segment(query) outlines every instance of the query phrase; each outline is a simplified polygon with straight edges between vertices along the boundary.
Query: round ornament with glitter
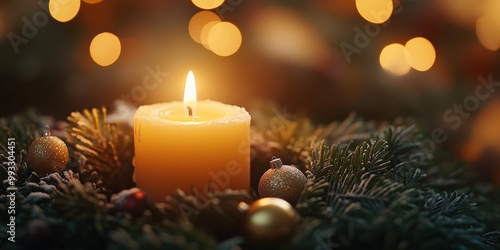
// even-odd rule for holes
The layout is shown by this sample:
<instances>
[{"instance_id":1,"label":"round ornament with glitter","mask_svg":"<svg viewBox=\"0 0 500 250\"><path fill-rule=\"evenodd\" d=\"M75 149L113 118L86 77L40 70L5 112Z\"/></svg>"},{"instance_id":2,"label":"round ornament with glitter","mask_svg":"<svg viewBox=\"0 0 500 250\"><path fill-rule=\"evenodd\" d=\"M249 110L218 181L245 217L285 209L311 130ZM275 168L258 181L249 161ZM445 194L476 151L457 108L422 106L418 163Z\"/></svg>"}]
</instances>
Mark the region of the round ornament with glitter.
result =
<instances>
[{"instance_id":1,"label":"round ornament with glitter","mask_svg":"<svg viewBox=\"0 0 500 250\"><path fill-rule=\"evenodd\" d=\"M35 172L41 176L56 172L59 172L63 170L68 162L68 155L69 157L68 149L66 145L62 140L55 136L51 136L49 129L43 132L42 137L36 139L30 146L28 153L28 161L30 166Z\"/></svg>"},{"instance_id":2,"label":"round ornament with glitter","mask_svg":"<svg viewBox=\"0 0 500 250\"><path fill-rule=\"evenodd\" d=\"M283 165L281 158L273 158L270 162L271 168L264 173L259 182L258 191L260 197L277 197L285 200L292 204L296 204L307 181L306 177L300 170L293 166L289 165Z\"/></svg>"}]
</instances>

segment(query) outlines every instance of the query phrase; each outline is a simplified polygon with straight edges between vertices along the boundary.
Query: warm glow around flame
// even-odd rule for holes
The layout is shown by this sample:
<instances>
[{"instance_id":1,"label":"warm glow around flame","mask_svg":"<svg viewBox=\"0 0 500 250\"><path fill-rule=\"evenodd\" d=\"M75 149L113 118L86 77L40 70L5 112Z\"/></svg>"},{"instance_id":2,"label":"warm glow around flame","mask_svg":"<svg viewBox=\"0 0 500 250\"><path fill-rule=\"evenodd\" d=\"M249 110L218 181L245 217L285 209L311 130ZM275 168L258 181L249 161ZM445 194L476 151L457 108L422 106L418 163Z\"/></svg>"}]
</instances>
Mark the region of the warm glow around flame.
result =
<instances>
[{"instance_id":1,"label":"warm glow around flame","mask_svg":"<svg viewBox=\"0 0 500 250\"><path fill-rule=\"evenodd\" d=\"M185 88L184 92L184 96L183 105L185 112L188 116L195 116L196 105L197 99L196 87L194 75L192 71L189 71L188 75L187 75Z\"/></svg>"}]
</instances>

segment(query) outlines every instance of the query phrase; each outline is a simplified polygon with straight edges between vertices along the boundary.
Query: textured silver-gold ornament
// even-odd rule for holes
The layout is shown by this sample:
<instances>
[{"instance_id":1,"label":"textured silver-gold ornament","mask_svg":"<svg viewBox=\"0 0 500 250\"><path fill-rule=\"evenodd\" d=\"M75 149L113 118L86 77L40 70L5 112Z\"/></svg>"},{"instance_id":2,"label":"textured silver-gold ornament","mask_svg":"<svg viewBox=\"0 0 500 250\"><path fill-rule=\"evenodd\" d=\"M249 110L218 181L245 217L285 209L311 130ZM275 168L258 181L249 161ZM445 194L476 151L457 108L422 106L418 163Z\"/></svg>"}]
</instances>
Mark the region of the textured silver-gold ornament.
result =
<instances>
[{"instance_id":1,"label":"textured silver-gold ornament","mask_svg":"<svg viewBox=\"0 0 500 250\"><path fill-rule=\"evenodd\" d=\"M273 157L273 158L270 162L271 168L264 173L260 179L258 187L258 191L260 198L269 197L275 197L283 199L287 201L292 205L296 204L305 186L307 179L305 175L298 169L294 166L290 165L283 165L283 164L280 158Z\"/></svg>"}]
</instances>

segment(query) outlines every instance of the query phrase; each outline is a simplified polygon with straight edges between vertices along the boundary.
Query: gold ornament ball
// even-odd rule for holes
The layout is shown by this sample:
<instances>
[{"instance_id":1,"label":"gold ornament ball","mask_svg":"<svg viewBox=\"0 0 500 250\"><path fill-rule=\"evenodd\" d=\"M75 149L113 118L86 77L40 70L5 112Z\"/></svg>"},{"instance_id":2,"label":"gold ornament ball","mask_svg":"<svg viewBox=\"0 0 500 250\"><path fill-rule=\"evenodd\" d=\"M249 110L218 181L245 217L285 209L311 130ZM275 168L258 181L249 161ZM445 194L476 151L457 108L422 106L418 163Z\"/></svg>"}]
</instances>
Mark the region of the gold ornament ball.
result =
<instances>
[{"instance_id":1,"label":"gold ornament ball","mask_svg":"<svg viewBox=\"0 0 500 250\"><path fill-rule=\"evenodd\" d=\"M300 170L293 166L287 165L283 165L280 158L275 158L270 161L271 167L262 176L259 182L258 191L260 197L274 197L281 198L292 204L296 204L305 186L307 179L305 175Z\"/></svg>"},{"instance_id":2,"label":"gold ornament ball","mask_svg":"<svg viewBox=\"0 0 500 250\"><path fill-rule=\"evenodd\" d=\"M274 247L289 242L295 233L297 224L299 220L299 216L293 207L285 200L278 198L262 198L252 203L249 207L244 220L244 226L245 238L251 245L259 247L259 249Z\"/></svg>"},{"instance_id":3,"label":"gold ornament ball","mask_svg":"<svg viewBox=\"0 0 500 250\"><path fill-rule=\"evenodd\" d=\"M66 145L62 140L55 136L51 136L49 132L46 131L42 137L36 139L30 146L28 153L28 160L31 167L35 172L41 176L52 173L62 171L65 167L68 162L68 155L69 157L68 149Z\"/></svg>"}]
</instances>

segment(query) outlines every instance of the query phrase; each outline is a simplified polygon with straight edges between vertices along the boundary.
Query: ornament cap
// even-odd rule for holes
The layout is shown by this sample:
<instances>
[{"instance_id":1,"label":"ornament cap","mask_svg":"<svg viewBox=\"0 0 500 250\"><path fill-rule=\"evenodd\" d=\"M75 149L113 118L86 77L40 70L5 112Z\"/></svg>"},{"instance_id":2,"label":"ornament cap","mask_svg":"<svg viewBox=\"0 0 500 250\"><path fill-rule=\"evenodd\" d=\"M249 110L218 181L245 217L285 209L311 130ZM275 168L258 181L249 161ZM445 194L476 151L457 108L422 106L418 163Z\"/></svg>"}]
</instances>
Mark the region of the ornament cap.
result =
<instances>
[{"instance_id":1,"label":"ornament cap","mask_svg":"<svg viewBox=\"0 0 500 250\"><path fill-rule=\"evenodd\" d=\"M283 165L283 164L280 158L277 158L273 156L271 161L270 162L271 168L277 169L278 168L282 167Z\"/></svg>"},{"instance_id":2,"label":"ornament cap","mask_svg":"<svg viewBox=\"0 0 500 250\"><path fill-rule=\"evenodd\" d=\"M44 137L49 136L51 135L50 130L50 129L49 125L45 125L44 128L43 133L42 131L42 136Z\"/></svg>"}]
</instances>

